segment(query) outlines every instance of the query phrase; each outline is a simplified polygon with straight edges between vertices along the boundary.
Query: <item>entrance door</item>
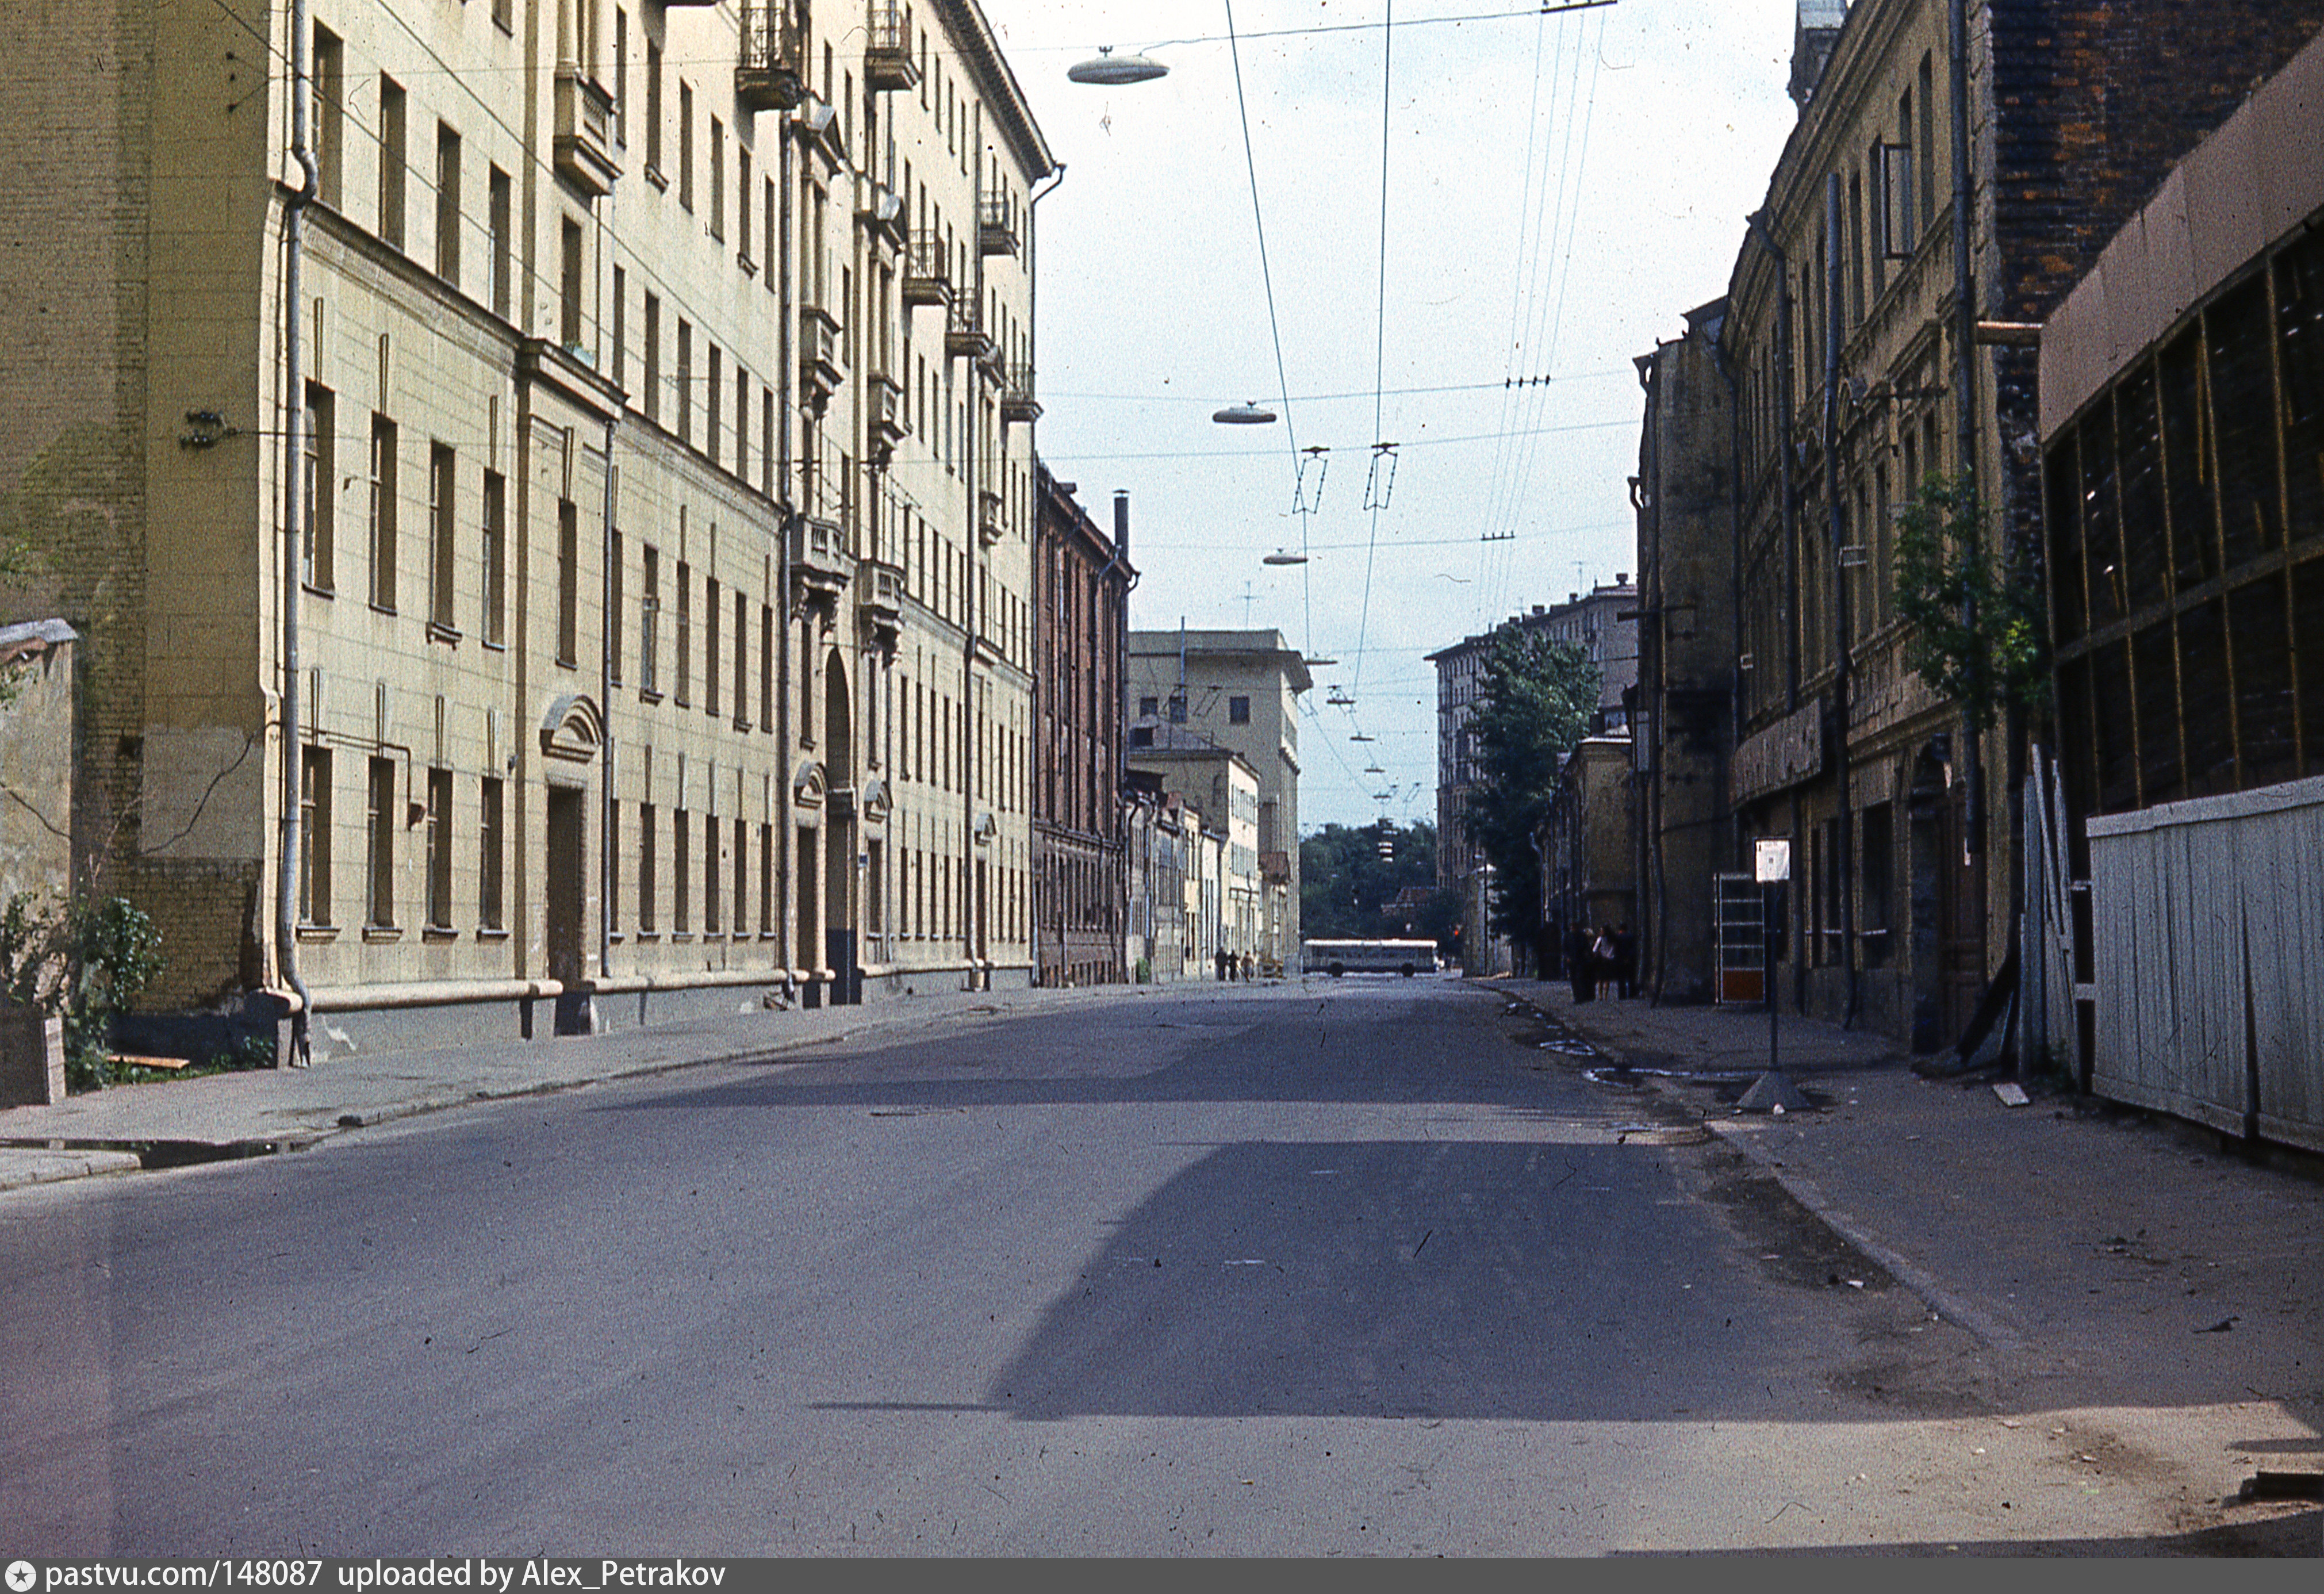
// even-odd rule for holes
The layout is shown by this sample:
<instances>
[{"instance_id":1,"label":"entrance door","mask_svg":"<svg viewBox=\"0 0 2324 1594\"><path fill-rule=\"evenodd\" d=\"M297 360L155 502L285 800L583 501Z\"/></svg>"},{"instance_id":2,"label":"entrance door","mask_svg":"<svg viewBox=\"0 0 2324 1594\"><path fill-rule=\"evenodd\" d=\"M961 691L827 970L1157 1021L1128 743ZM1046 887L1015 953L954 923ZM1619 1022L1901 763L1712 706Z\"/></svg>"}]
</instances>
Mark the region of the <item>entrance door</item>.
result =
<instances>
[{"instance_id":1,"label":"entrance door","mask_svg":"<svg viewBox=\"0 0 2324 1594\"><path fill-rule=\"evenodd\" d=\"M1911 795L1913 1044L1916 1052L1933 1052L1953 1044L1969 1023L1984 991L1985 870L1983 855L1965 855L1968 789L1932 747L1917 760Z\"/></svg>"},{"instance_id":2,"label":"entrance door","mask_svg":"<svg viewBox=\"0 0 2324 1594\"><path fill-rule=\"evenodd\" d=\"M821 838L816 829L801 828L796 834L796 870L798 909L798 937L795 954L797 963L807 972L801 994L802 1006L812 1008L822 1006L822 987L814 976L823 942L818 908L821 896L814 869Z\"/></svg>"},{"instance_id":3,"label":"entrance door","mask_svg":"<svg viewBox=\"0 0 2324 1594\"><path fill-rule=\"evenodd\" d=\"M849 907L853 864L853 823L826 815L824 897L828 918L825 930L825 965L834 971L831 998L832 1005L853 1005L861 1001L861 978L856 952L856 936Z\"/></svg>"},{"instance_id":4,"label":"entrance door","mask_svg":"<svg viewBox=\"0 0 2324 1594\"><path fill-rule=\"evenodd\" d=\"M563 983L565 990L557 1000L555 1034L588 1034L593 1027L584 939L586 793L576 788L552 787L547 792L547 852L545 879L545 951L548 976Z\"/></svg>"}]
</instances>

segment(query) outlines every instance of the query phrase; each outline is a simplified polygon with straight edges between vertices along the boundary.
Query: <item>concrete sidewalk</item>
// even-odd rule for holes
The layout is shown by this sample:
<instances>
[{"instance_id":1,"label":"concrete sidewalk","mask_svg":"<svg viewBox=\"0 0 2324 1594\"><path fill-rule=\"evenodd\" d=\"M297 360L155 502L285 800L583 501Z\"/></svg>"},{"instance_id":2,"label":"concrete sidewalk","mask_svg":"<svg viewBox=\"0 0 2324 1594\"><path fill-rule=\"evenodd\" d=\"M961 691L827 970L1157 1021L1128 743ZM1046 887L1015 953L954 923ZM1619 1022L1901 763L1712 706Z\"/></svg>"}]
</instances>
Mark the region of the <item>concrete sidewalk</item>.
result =
<instances>
[{"instance_id":1,"label":"concrete sidewalk","mask_svg":"<svg viewBox=\"0 0 2324 1594\"><path fill-rule=\"evenodd\" d=\"M1666 1073L1600 1073L1612 1087L1655 1091L1774 1174L1799 1201L1950 1320L1971 1330L2013 1368L2070 1399L2099 1398L2116 1380L2182 1401L2216 1400L2224 1392L2282 1402L2302 1413L2312 1437L2324 1419L2324 1189L2313 1158L2246 1159L2209 1131L2059 1093L2007 1107L1987 1076L1923 1080L1893 1041L1785 1014L1778 1024L1783 1070L1819 1103L1816 1111L1742 1116L1731 1106L1737 1085L1766 1069L1770 1053L1765 1011L1651 1006L1643 1000L1574 1004L1565 986L1509 981L1502 990L1590 1042L1608 1064ZM2322 1442L2306 1460L2287 1464L2324 1467Z\"/></svg>"},{"instance_id":2,"label":"concrete sidewalk","mask_svg":"<svg viewBox=\"0 0 2324 1594\"><path fill-rule=\"evenodd\" d=\"M1035 1009L1124 1000L1130 987L940 993L891 999L864 1006L752 1012L595 1035L352 1057L302 1070L264 1070L109 1088L51 1105L0 1109L0 1190L225 1156L299 1149L348 1130L472 1102L547 1092L692 1065L759 1058L829 1043Z\"/></svg>"}]
</instances>

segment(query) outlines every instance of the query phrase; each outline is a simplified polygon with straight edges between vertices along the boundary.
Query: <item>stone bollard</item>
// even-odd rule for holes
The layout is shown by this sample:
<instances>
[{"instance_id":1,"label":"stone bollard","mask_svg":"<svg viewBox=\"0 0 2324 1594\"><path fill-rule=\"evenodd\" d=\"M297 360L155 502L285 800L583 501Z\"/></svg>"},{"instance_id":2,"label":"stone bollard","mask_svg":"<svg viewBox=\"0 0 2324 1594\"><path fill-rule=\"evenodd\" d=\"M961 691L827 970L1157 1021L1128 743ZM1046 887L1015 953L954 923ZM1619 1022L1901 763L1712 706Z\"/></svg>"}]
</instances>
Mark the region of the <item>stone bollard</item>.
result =
<instances>
[{"instance_id":1,"label":"stone bollard","mask_svg":"<svg viewBox=\"0 0 2324 1594\"><path fill-rule=\"evenodd\" d=\"M62 1018L35 1008L0 1004L0 1107L54 1104L67 1097Z\"/></svg>"}]
</instances>

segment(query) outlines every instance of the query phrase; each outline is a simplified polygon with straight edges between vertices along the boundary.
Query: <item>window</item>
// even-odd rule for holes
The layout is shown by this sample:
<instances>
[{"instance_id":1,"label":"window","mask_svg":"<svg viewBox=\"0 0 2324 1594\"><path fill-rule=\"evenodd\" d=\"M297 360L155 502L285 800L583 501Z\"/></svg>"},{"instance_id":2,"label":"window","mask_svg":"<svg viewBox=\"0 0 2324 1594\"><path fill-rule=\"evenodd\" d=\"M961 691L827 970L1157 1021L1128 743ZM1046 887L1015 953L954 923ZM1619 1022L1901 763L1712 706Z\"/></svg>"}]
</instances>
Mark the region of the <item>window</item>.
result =
<instances>
[{"instance_id":1,"label":"window","mask_svg":"<svg viewBox=\"0 0 2324 1594\"><path fill-rule=\"evenodd\" d=\"M646 167L649 180L659 188L666 181L661 173L663 105L663 52L660 45L649 39L647 43Z\"/></svg>"},{"instance_id":2,"label":"window","mask_svg":"<svg viewBox=\"0 0 2324 1594\"><path fill-rule=\"evenodd\" d=\"M624 542L621 531L610 530L607 535L607 581L604 650L611 685L617 686L622 684L624 646L622 618L624 608Z\"/></svg>"},{"instance_id":3,"label":"window","mask_svg":"<svg viewBox=\"0 0 2324 1594\"><path fill-rule=\"evenodd\" d=\"M344 45L338 36L318 24L315 27L312 69L315 122L313 151L318 168L319 199L335 209L343 208L343 177L345 108Z\"/></svg>"},{"instance_id":4,"label":"window","mask_svg":"<svg viewBox=\"0 0 2324 1594\"><path fill-rule=\"evenodd\" d=\"M706 659L704 703L706 714L715 718L719 712L721 660L720 639L721 585L714 579L706 579L704 612Z\"/></svg>"},{"instance_id":5,"label":"window","mask_svg":"<svg viewBox=\"0 0 2324 1594\"><path fill-rule=\"evenodd\" d=\"M736 155L738 173L736 212L739 259L746 270L751 269L752 248L752 151L738 140Z\"/></svg>"},{"instance_id":6,"label":"window","mask_svg":"<svg viewBox=\"0 0 2324 1594\"><path fill-rule=\"evenodd\" d=\"M711 205L709 229L712 239L724 243L725 223L724 141L724 128L720 120L714 116L709 121L709 188Z\"/></svg>"},{"instance_id":7,"label":"window","mask_svg":"<svg viewBox=\"0 0 2324 1594\"><path fill-rule=\"evenodd\" d=\"M1159 698L1156 696L1144 696L1139 700L1139 717L1153 717L1159 714Z\"/></svg>"},{"instance_id":8,"label":"window","mask_svg":"<svg viewBox=\"0 0 2324 1594\"><path fill-rule=\"evenodd\" d=\"M1914 152L1909 143L1875 143L1874 147L1876 195L1875 225L1877 230L1876 254L1889 261L1910 258L1918 239L1917 209L1914 195ZM1909 95L1899 114L1909 118Z\"/></svg>"},{"instance_id":9,"label":"window","mask_svg":"<svg viewBox=\"0 0 2324 1594\"><path fill-rule=\"evenodd\" d=\"M774 931L774 859L773 825L762 823L759 827L758 847L759 867L759 926L761 935L771 936Z\"/></svg>"},{"instance_id":10,"label":"window","mask_svg":"<svg viewBox=\"0 0 2324 1594\"><path fill-rule=\"evenodd\" d=\"M747 686L747 602L744 594L738 589L733 595L733 650L734 667L733 687L733 712L736 729L749 729Z\"/></svg>"},{"instance_id":11,"label":"window","mask_svg":"<svg viewBox=\"0 0 2324 1594\"><path fill-rule=\"evenodd\" d=\"M577 618L580 575L577 506L568 499L558 502L557 662L571 668L577 665Z\"/></svg>"},{"instance_id":12,"label":"window","mask_svg":"<svg viewBox=\"0 0 2324 1594\"><path fill-rule=\"evenodd\" d=\"M431 446L429 476L430 573L429 618L431 626L449 632L455 629L454 601L456 557L456 455L452 447L439 443Z\"/></svg>"},{"instance_id":13,"label":"window","mask_svg":"<svg viewBox=\"0 0 2324 1594\"><path fill-rule=\"evenodd\" d=\"M584 340L584 312L585 265L583 228L568 217L561 224L560 340L568 352L579 353Z\"/></svg>"},{"instance_id":14,"label":"window","mask_svg":"<svg viewBox=\"0 0 2324 1594\"><path fill-rule=\"evenodd\" d=\"M491 307L494 314L506 320L511 315L512 298L512 241L513 210L512 184L509 174L493 165L488 172L488 227L490 234L491 270Z\"/></svg>"},{"instance_id":15,"label":"window","mask_svg":"<svg viewBox=\"0 0 2324 1594\"><path fill-rule=\"evenodd\" d=\"M1228 704L1230 723L1233 724L1248 724L1250 719L1250 698L1247 696L1230 696Z\"/></svg>"},{"instance_id":16,"label":"window","mask_svg":"<svg viewBox=\"0 0 2324 1594\"><path fill-rule=\"evenodd\" d=\"M659 421L660 413L659 302L654 294L647 292L644 296L644 410L648 420Z\"/></svg>"},{"instance_id":17,"label":"window","mask_svg":"<svg viewBox=\"0 0 2324 1594\"><path fill-rule=\"evenodd\" d=\"M690 212L694 207L694 150L693 131L694 98L692 86L681 78L679 82L679 151L678 193L680 206Z\"/></svg>"},{"instance_id":18,"label":"window","mask_svg":"<svg viewBox=\"0 0 2324 1594\"><path fill-rule=\"evenodd\" d=\"M659 569L658 550L650 547L643 548L641 619L640 682L641 694L650 698L659 696L656 668L659 608Z\"/></svg>"},{"instance_id":19,"label":"window","mask_svg":"<svg viewBox=\"0 0 2324 1594\"><path fill-rule=\"evenodd\" d=\"M376 412L373 419L369 484L371 585L370 600L375 607L392 612L396 602L397 485L396 477L397 424Z\"/></svg>"},{"instance_id":20,"label":"window","mask_svg":"<svg viewBox=\"0 0 2324 1594\"><path fill-rule=\"evenodd\" d=\"M336 396L328 390L310 382L306 388L303 487L302 580L309 587L324 594L332 591L336 487Z\"/></svg>"},{"instance_id":21,"label":"window","mask_svg":"<svg viewBox=\"0 0 2324 1594\"><path fill-rule=\"evenodd\" d=\"M483 534L481 554L483 590L483 639L486 645L496 648L505 645L506 481L498 472L486 471L484 479Z\"/></svg>"},{"instance_id":22,"label":"window","mask_svg":"<svg viewBox=\"0 0 2324 1594\"><path fill-rule=\"evenodd\" d=\"M405 131L406 100L404 90L392 79L383 76L380 79L378 229L381 240L400 250L405 245Z\"/></svg>"},{"instance_id":23,"label":"window","mask_svg":"<svg viewBox=\"0 0 2324 1594\"><path fill-rule=\"evenodd\" d=\"M479 926L485 931L503 930L503 867L504 782L497 776L485 776L481 779L479 823Z\"/></svg>"},{"instance_id":24,"label":"window","mask_svg":"<svg viewBox=\"0 0 2324 1594\"><path fill-rule=\"evenodd\" d=\"M673 872L674 890L672 931L682 935L689 932L691 925L691 815L687 810L679 809L674 812L673 842Z\"/></svg>"},{"instance_id":25,"label":"window","mask_svg":"<svg viewBox=\"0 0 2324 1594\"><path fill-rule=\"evenodd\" d=\"M706 392L704 451L714 466L718 463L721 450L720 432L724 409L723 392L723 361L721 352L715 344L706 344L707 379Z\"/></svg>"},{"instance_id":26,"label":"window","mask_svg":"<svg viewBox=\"0 0 2324 1594\"><path fill-rule=\"evenodd\" d=\"M617 143L626 146L628 134L627 115L628 78L628 22L626 11L617 8L614 13L614 134Z\"/></svg>"},{"instance_id":27,"label":"window","mask_svg":"<svg viewBox=\"0 0 2324 1594\"><path fill-rule=\"evenodd\" d=\"M436 275L456 287L459 279L460 247L461 137L457 132L439 122L437 139Z\"/></svg>"},{"instance_id":28,"label":"window","mask_svg":"<svg viewBox=\"0 0 2324 1594\"><path fill-rule=\"evenodd\" d=\"M749 933L747 850L748 834L745 822L738 817L733 824L733 885L732 931L738 938Z\"/></svg>"},{"instance_id":29,"label":"window","mask_svg":"<svg viewBox=\"0 0 2324 1594\"><path fill-rule=\"evenodd\" d=\"M721 873L720 822L715 815L705 814L704 818L704 932L714 936L722 931L720 885Z\"/></svg>"},{"instance_id":30,"label":"window","mask_svg":"<svg viewBox=\"0 0 2324 1594\"><path fill-rule=\"evenodd\" d=\"M612 354L611 367L612 380L617 388L625 387L627 379L626 365L626 273L622 267L616 265L612 270L611 297L612 302Z\"/></svg>"},{"instance_id":31,"label":"window","mask_svg":"<svg viewBox=\"0 0 2324 1594\"><path fill-rule=\"evenodd\" d=\"M449 769L438 768L429 771L429 792L426 927L443 931L451 927L451 861L452 775Z\"/></svg>"},{"instance_id":32,"label":"window","mask_svg":"<svg viewBox=\"0 0 2324 1594\"><path fill-rule=\"evenodd\" d=\"M650 935L657 931L657 817L655 805L640 804L638 894L638 922L641 933Z\"/></svg>"},{"instance_id":33,"label":"window","mask_svg":"<svg viewBox=\"0 0 2324 1594\"><path fill-rule=\"evenodd\" d=\"M393 829L396 818L395 766L392 758L372 756L368 760L366 792L366 819L368 841L366 926L376 928L393 927L394 920L392 867L393 863Z\"/></svg>"},{"instance_id":34,"label":"window","mask_svg":"<svg viewBox=\"0 0 2324 1594\"><path fill-rule=\"evenodd\" d=\"M677 567L677 606L672 697L682 707L690 702L689 690L691 641L691 570L688 562L679 561Z\"/></svg>"},{"instance_id":35,"label":"window","mask_svg":"<svg viewBox=\"0 0 2324 1594\"><path fill-rule=\"evenodd\" d=\"M677 324L676 374L678 415L678 435L681 443L691 444L691 404L692 328L687 321L680 318Z\"/></svg>"},{"instance_id":36,"label":"window","mask_svg":"<svg viewBox=\"0 0 2324 1594\"><path fill-rule=\"evenodd\" d=\"M771 732L773 728L774 658L775 632L773 606L762 604L761 610L760 661L760 722L762 729Z\"/></svg>"},{"instance_id":37,"label":"window","mask_svg":"<svg viewBox=\"0 0 2324 1594\"><path fill-rule=\"evenodd\" d=\"M301 925L327 926L331 923L330 880L331 791L331 751L326 747L302 747L300 755L300 868L299 920Z\"/></svg>"}]
</instances>

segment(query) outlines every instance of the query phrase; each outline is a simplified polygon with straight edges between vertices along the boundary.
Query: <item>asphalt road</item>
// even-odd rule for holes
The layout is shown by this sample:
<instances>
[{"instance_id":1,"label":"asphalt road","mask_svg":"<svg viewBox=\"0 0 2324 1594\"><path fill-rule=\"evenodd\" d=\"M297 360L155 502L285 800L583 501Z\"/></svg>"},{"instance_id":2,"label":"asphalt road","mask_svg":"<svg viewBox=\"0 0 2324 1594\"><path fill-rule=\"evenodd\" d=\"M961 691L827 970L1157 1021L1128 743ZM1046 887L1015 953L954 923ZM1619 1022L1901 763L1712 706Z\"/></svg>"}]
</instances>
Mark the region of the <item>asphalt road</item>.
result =
<instances>
[{"instance_id":1,"label":"asphalt road","mask_svg":"<svg viewBox=\"0 0 2324 1594\"><path fill-rule=\"evenodd\" d=\"M1795 1208L1766 1175L1703 1135L1589 1083L1493 995L1451 981L1381 979L1274 988L1216 987L902 1035L883 1045L713 1067L415 1119L296 1155L28 1193L0 1205L0 1519L3 1553L1459 1553L2116 1547L2168 1534L2169 1514L2126 1492L2096 1498L2009 1452L2021 1427L1979 1347Z\"/></svg>"}]
</instances>

